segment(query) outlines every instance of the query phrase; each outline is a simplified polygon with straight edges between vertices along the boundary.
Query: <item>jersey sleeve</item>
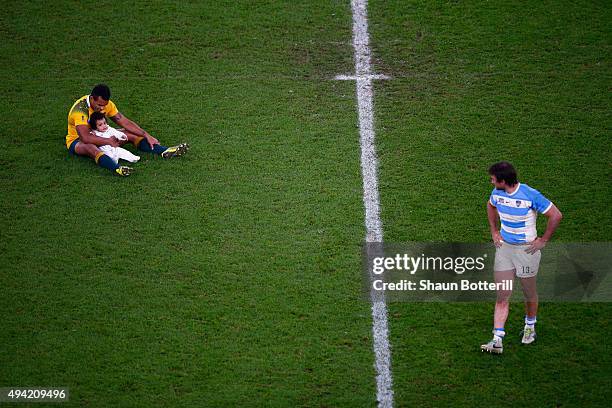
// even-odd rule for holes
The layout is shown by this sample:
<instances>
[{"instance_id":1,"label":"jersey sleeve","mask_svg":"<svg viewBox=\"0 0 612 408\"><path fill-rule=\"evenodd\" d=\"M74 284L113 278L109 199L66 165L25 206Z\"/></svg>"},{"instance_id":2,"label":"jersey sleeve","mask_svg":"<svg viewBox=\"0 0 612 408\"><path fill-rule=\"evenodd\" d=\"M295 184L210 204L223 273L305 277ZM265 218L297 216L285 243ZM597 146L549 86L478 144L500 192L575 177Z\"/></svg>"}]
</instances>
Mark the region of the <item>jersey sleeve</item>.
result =
<instances>
[{"instance_id":1,"label":"jersey sleeve","mask_svg":"<svg viewBox=\"0 0 612 408\"><path fill-rule=\"evenodd\" d=\"M493 207L496 207L496 203L494 199L494 196L495 188L491 193L490 195L489 202Z\"/></svg>"},{"instance_id":2,"label":"jersey sleeve","mask_svg":"<svg viewBox=\"0 0 612 408\"><path fill-rule=\"evenodd\" d=\"M109 100L109 101L105 108L105 112L106 116L111 117L115 116L119 112L117 107L113 101Z\"/></svg>"},{"instance_id":3,"label":"jersey sleeve","mask_svg":"<svg viewBox=\"0 0 612 408\"><path fill-rule=\"evenodd\" d=\"M552 206L552 202L549 200L542 194L537 190L531 188L531 194L532 208L540 213L546 213Z\"/></svg>"}]
</instances>

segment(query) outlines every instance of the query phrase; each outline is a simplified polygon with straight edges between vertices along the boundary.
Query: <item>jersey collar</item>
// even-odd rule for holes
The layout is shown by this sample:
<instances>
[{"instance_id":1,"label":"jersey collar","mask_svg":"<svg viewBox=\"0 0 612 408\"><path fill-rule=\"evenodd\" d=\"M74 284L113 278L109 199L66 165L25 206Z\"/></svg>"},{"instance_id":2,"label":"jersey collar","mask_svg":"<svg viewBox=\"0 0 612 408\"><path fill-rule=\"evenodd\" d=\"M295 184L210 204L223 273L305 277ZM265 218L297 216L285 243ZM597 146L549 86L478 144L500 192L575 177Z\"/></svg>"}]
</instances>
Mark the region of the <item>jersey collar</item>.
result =
<instances>
[{"instance_id":1,"label":"jersey collar","mask_svg":"<svg viewBox=\"0 0 612 408\"><path fill-rule=\"evenodd\" d=\"M88 108L92 109L91 108L90 101L90 99L89 99L91 95L87 95L86 99Z\"/></svg>"},{"instance_id":2,"label":"jersey collar","mask_svg":"<svg viewBox=\"0 0 612 408\"><path fill-rule=\"evenodd\" d=\"M512 193L508 193L508 196L512 196L516 194L519 190L521 185L520 181L518 184L517 182L517 186L516 188Z\"/></svg>"}]
</instances>

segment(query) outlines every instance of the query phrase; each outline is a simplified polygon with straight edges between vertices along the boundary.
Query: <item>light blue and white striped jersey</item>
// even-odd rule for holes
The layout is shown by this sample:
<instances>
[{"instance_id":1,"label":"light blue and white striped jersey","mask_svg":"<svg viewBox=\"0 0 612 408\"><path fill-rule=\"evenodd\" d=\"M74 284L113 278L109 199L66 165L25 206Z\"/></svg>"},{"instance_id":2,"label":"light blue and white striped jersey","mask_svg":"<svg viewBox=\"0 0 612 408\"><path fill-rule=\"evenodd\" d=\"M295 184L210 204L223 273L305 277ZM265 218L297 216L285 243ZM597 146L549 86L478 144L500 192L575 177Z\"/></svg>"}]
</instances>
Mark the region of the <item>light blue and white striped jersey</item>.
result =
<instances>
[{"instance_id":1,"label":"light blue and white striped jersey","mask_svg":"<svg viewBox=\"0 0 612 408\"><path fill-rule=\"evenodd\" d=\"M537 213L545 213L552 207L552 203L538 191L525 184L519 183L517 189L511 194L506 193L505 190L494 189L491 194L489 201L497 210L501 221L501 235L504 241L511 244L523 243L532 241L537 237L536 224Z\"/></svg>"}]
</instances>

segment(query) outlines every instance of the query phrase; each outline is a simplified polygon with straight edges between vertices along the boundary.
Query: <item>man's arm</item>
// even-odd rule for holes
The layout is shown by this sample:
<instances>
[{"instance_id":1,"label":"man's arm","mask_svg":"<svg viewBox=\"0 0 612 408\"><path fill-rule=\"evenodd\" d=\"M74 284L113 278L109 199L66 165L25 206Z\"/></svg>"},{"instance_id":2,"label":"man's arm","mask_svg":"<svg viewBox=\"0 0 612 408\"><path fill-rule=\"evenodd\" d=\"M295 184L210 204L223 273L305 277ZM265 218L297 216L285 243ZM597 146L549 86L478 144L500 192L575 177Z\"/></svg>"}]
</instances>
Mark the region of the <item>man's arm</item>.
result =
<instances>
[{"instance_id":1,"label":"man's arm","mask_svg":"<svg viewBox=\"0 0 612 408\"><path fill-rule=\"evenodd\" d=\"M127 131L140 137L144 137L148 142L152 149L154 144L159 144L158 140L150 135L137 124L128 118L123 115L119 112L110 118L118 125L122 127L127 130Z\"/></svg>"},{"instance_id":2,"label":"man's arm","mask_svg":"<svg viewBox=\"0 0 612 408\"><path fill-rule=\"evenodd\" d=\"M79 137L80 141L87 144L93 144L97 146L109 145L115 147L120 145L118 141L115 137L107 138L98 137L92 133L90 127L86 125L79 125L75 127Z\"/></svg>"},{"instance_id":3,"label":"man's arm","mask_svg":"<svg viewBox=\"0 0 612 408\"><path fill-rule=\"evenodd\" d=\"M500 233L498 228L499 222L499 216L496 208L487 200L487 215L492 239L496 247L501 247L503 240Z\"/></svg>"},{"instance_id":4,"label":"man's arm","mask_svg":"<svg viewBox=\"0 0 612 408\"><path fill-rule=\"evenodd\" d=\"M543 248L550 239L557 228L563 216L559 209L553 204L551 204L551 207L543 214L548 218L546 230L542 236L537 238L532 242L530 247L525 252L532 254Z\"/></svg>"}]
</instances>

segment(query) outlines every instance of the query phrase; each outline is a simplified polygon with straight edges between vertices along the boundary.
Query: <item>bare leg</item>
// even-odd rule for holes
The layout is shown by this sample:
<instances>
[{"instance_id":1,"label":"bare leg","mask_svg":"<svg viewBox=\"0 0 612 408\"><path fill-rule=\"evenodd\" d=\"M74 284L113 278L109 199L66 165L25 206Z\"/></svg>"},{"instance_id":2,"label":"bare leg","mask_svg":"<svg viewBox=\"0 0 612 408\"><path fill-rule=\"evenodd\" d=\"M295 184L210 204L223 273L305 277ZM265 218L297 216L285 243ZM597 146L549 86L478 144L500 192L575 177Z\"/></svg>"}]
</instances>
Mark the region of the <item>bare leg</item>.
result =
<instances>
[{"instance_id":1,"label":"bare leg","mask_svg":"<svg viewBox=\"0 0 612 408\"><path fill-rule=\"evenodd\" d=\"M536 281L536 277L522 278L520 279L525 301L525 310L526 316L533 318L537 316L538 304L538 298Z\"/></svg>"},{"instance_id":2,"label":"bare leg","mask_svg":"<svg viewBox=\"0 0 612 408\"><path fill-rule=\"evenodd\" d=\"M92 144L87 144L80 142L75 146L75 153L82 156L86 156L91 158L95 160L97 155L101 152L100 151L96 145Z\"/></svg>"},{"instance_id":3,"label":"bare leg","mask_svg":"<svg viewBox=\"0 0 612 408\"><path fill-rule=\"evenodd\" d=\"M497 290L497 297L494 314L494 328L500 328L504 327L506 321L509 313L509 300L513 290ZM515 270L509 270L505 271L494 271L495 282L500 283L504 281L513 281L515 274Z\"/></svg>"}]
</instances>

